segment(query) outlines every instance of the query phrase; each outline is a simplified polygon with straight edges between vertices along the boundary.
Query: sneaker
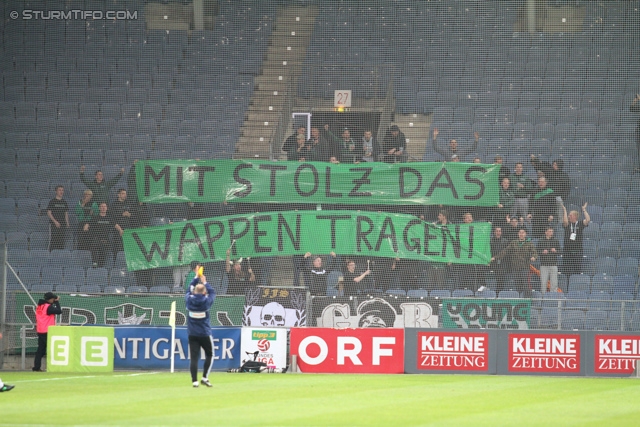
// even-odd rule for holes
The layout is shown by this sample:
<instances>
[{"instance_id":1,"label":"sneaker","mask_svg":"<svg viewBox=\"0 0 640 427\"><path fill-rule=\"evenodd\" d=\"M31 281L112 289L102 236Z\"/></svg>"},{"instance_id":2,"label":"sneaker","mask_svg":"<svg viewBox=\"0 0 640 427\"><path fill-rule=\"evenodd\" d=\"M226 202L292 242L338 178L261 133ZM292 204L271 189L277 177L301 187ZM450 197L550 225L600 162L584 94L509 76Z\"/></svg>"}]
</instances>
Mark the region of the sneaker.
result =
<instances>
[{"instance_id":1,"label":"sneaker","mask_svg":"<svg viewBox=\"0 0 640 427\"><path fill-rule=\"evenodd\" d=\"M34 366L32 369L33 372L45 372L41 369L36 369Z\"/></svg>"},{"instance_id":2,"label":"sneaker","mask_svg":"<svg viewBox=\"0 0 640 427\"><path fill-rule=\"evenodd\" d=\"M0 387L0 392L4 392L12 390L15 386L14 385L4 384L4 385L1 389Z\"/></svg>"},{"instance_id":3,"label":"sneaker","mask_svg":"<svg viewBox=\"0 0 640 427\"><path fill-rule=\"evenodd\" d=\"M199 383L196 381L194 382L193 383L193 387L195 388L199 387Z\"/></svg>"},{"instance_id":4,"label":"sneaker","mask_svg":"<svg viewBox=\"0 0 640 427\"><path fill-rule=\"evenodd\" d=\"M209 381L208 378L202 378L201 381L202 384L208 387L212 387L212 385Z\"/></svg>"}]
</instances>

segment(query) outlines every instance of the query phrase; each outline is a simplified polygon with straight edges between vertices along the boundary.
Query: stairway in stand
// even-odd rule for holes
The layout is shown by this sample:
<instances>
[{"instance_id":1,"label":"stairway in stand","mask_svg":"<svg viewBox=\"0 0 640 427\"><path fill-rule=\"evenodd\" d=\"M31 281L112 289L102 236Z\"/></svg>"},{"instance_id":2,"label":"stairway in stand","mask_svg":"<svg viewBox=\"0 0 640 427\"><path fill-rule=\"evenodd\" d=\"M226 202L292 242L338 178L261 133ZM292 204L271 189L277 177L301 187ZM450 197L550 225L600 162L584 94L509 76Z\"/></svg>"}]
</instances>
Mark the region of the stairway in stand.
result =
<instances>
[{"instance_id":1,"label":"stairway in stand","mask_svg":"<svg viewBox=\"0 0 640 427\"><path fill-rule=\"evenodd\" d=\"M295 95L289 92L297 90L295 82L300 71L314 27L317 10L317 6L289 7L279 9L275 24L271 34L266 57L263 62L261 74L254 78L254 90L236 146L234 158L255 158L270 159L272 143L277 154L283 141L271 141L281 121L285 124L289 122L289 117L283 117L283 108L288 98Z\"/></svg>"}]
</instances>

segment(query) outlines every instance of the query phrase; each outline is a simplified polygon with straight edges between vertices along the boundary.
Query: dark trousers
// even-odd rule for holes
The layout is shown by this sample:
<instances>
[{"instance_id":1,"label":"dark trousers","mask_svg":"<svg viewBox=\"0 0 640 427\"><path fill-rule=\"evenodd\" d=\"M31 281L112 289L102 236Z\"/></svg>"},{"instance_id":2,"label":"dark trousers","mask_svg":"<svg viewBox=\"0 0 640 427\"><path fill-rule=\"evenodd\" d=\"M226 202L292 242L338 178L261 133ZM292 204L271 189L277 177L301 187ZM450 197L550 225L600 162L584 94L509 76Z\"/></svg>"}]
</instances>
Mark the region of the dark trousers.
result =
<instances>
[{"instance_id":1,"label":"dark trousers","mask_svg":"<svg viewBox=\"0 0 640 427\"><path fill-rule=\"evenodd\" d=\"M65 248L66 232L66 227L63 225L59 228L52 224L50 224L50 234L49 251L63 249Z\"/></svg>"},{"instance_id":2,"label":"dark trousers","mask_svg":"<svg viewBox=\"0 0 640 427\"><path fill-rule=\"evenodd\" d=\"M303 255L293 255L292 260L294 276L293 285L294 287L301 286L300 277L302 274L304 277L305 283L309 283L308 274L305 268L306 264L306 260Z\"/></svg>"},{"instance_id":3,"label":"dark trousers","mask_svg":"<svg viewBox=\"0 0 640 427\"><path fill-rule=\"evenodd\" d=\"M515 289L522 294L526 294L529 293L529 285L528 281L529 275L529 268L522 270L514 270L512 274L513 274L513 278L515 283Z\"/></svg>"},{"instance_id":4,"label":"dark trousers","mask_svg":"<svg viewBox=\"0 0 640 427\"><path fill-rule=\"evenodd\" d=\"M41 363L42 357L46 356L47 340L47 333L38 333L38 347L35 356L33 370L41 370Z\"/></svg>"},{"instance_id":5,"label":"dark trousers","mask_svg":"<svg viewBox=\"0 0 640 427\"><path fill-rule=\"evenodd\" d=\"M582 272L583 254L582 252L577 252L565 251L562 262L563 272L566 276L568 280L571 275L579 274Z\"/></svg>"},{"instance_id":6,"label":"dark trousers","mask_svg":"<svg viewBox=\"0 0 640 427\"><path fill-rule=\"evenodd\" d=\"M203 378L207 378L212 364L213 353L212 346L212 336L195 336L189 335L188 340L190 352L190 370L192 382L196 382L197 380L198 363L201 349L203 349L205 353L205 359L203 373Z\"/></svg>"},{"instance_id":7,"label":"dark trousers","mask_svg":"<svg viewBox=\"0 0 640 427\"><path fill-rule=\"evenodd\" d=\"M106 262L107 256L112 256L111 244L109 240L98 240L91 242L91 248L92 262L98 265L96 267L104 267Z\"/></svg>"}]
</instances>

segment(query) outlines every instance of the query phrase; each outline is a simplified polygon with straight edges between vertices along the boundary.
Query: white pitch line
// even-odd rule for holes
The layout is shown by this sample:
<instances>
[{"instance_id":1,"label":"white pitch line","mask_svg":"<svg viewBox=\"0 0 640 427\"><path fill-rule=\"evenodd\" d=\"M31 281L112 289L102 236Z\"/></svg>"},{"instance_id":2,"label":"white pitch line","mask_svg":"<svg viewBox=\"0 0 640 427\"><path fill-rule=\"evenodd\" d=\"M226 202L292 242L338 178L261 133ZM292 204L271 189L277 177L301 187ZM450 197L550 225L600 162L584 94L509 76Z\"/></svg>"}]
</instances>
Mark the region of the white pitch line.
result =
<instances>
[{"instance_id":1,"label":"white pitch line","mask_svg":"<svg viewBox=\"0 0 640 427\"><path fill-rule=\"evenodd\" d=\"M30 380L15 381L16 384L21 383L37 382L48 381L55 381L71 379L97 378L100 376L92 375L89 376L81 376L69 377L49 378L45 378ZM120 375L114 375L111 377L132 377L144 375L150 375L159 373L161 372L155 372L141 373L128 374Z\"/></svg>"}]
</instances>

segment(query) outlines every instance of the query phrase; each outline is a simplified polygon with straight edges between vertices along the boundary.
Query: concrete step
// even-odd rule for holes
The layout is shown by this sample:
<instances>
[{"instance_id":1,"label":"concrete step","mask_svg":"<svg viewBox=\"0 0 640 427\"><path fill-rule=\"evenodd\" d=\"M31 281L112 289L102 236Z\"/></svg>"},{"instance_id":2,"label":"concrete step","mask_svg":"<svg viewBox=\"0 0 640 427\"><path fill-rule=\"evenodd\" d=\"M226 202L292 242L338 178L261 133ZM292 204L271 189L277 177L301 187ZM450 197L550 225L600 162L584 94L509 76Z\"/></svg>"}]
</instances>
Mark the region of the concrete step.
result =
<instances>
[{"instance_id":1,"label":"concrete step","mask_svg":"<svg viewBox=\"0 0 640 427\"><path fill-rule=\"evenodd\" d=\"M254 90L257 89L261 91L270 92L273 96L274 92L283 93L287 91L289 87L289 82L285 80L279 80L273 76L266 76L271 78L267 81L261 82L254 86Z\"/></svg>"},{"instance_id":2,"label":"concrete step","mask_svg":"<svg viewBox=\"0 0 640 427\"><path fill-rule=\"evenodd\" d=\"M269 110L269 106L274 110L280 110L284 104L286 100L285 96L279 95L274 95L271 93L265 94L257 96L254 95L251 100L251 106L255 106Z\"/></svg>"},{"instance_id":3,"label":"concrete step","mask_svg":"<svg viewBox=\"0 0 640 427\"><path fill-rule=\"evenodd\" d=\"M277 111L252 111L248 110L246 116L246 122L256 122L257 124L261 124L267 126L271 123L279 121L281 113Z\"/></svg>"},{"instance_id":4,"label":"concrete step","mask_svg":"<svg viewBox=\"0 0 640 427\"><path fill-rule=\"evenodd\" d=\"M305 51L279 50L275 50L272 52L267 52L265 59L266 61L270 61L282 63L282 61L287 61L295 63L301 62L305 57Z\"/></svg>"},{"instance_id":5,"label":"concrete step","mask_svg":"<svg viewBox=\"0 0 640 427\"><path fill-rule=\"evenodd\" d=\"M253 138L263 138L263 140L267 140L271 138L277 123L270 126L258 126L250 124L245 123L240 130L241 136Z\"/></svg>"}]
</instances>

